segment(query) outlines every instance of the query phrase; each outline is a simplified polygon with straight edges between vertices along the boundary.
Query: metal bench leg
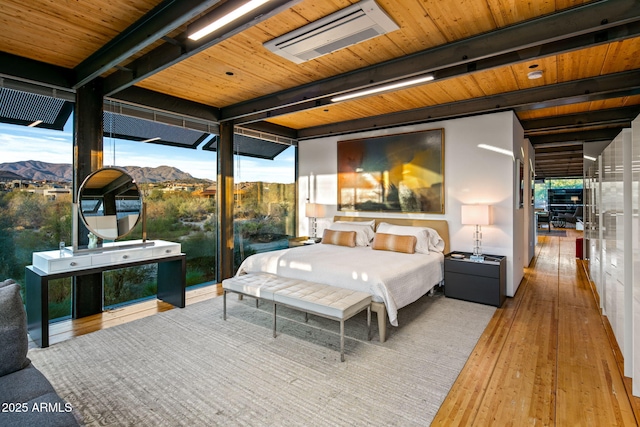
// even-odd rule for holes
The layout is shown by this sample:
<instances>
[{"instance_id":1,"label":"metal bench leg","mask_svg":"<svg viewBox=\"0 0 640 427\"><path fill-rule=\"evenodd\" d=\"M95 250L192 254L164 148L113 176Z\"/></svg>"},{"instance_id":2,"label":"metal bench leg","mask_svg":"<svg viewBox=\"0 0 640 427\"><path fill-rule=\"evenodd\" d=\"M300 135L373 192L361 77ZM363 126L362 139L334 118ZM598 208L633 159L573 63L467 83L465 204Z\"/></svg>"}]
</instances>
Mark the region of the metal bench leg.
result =
<instances>
[{"instance_id":1,"label":"metal bench leg","mask_svg":"<svg viewBox=\"0 0 640 427\"><path fill-rule=\"evenodd\" d=\"M371 339L371 308L370 304L367 308L367 340L370 341Z\"/></svg>"},{"instance_id":2,"label":"metal bench leg","mask_svg":"<svg viewBox=\"0 0 640 427\"><path fill-rule=\"evenodd\" d=\"M227 316L226 315L226 300L227 292L225 289L223 292L223 320L227 321L226 320Z\"/></svg>"},{"instance_id":3,"label":"metal bench leg","mask_svg":"<svg viewBox=\"0 0 640 427\"><path fill-rule=\"evenodd\" d=\"M277 306L274 302L273 307L273 337L276 338L276 308Z\"/></svg>"},{"instance_id":4,"label":"metal bench leg","mask_svg":"<svg viewBox=\"0 0 640 427\"><path fill-rule=\"evenodd\" d=\"M344 362L345 358L344 357L344 320L341 320L340 323L340 338L341 358L341 362Z\"/></svg>"},{"instance_id":5,"label":"metal bench leg","mask_svg":"<svg viewBox=\"0 0 640 427\"><path fill-rule=\"evenodd\" d=\"M303 313L305 314L305 323L309 322L308 321L308 314L307 312Z\"/></svg>"}]
</instances>

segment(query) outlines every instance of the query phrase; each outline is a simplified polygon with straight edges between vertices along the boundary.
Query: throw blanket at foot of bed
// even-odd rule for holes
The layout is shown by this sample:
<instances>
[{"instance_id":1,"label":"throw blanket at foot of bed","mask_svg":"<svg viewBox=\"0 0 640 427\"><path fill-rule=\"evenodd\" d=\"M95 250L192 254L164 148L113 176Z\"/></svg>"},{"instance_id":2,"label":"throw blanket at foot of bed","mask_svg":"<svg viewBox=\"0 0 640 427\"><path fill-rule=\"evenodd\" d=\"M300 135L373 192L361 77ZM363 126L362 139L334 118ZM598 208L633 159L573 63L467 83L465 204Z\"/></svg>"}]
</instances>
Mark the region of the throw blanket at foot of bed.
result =
<instances>
[{"instance_id":1,"label":"throw blanket at foot of bed","mask_svg":"<svg viewBox=\"0 0 640 427\"><path fill-rule=\"evenodd\" d=\"M371 295L365 293L297 279L292 279L264 273L250 273L223 280L222 284L224 292L223 297L223 317L226 321L226 292L231 292L273 302L273 336L276 337L276 305L282 305L308 313L340 321L340 339L341 361L344 361L344 323L343 322L367 308L367 339L370 339L371 307Z\"/></svg>"}]
</instances>

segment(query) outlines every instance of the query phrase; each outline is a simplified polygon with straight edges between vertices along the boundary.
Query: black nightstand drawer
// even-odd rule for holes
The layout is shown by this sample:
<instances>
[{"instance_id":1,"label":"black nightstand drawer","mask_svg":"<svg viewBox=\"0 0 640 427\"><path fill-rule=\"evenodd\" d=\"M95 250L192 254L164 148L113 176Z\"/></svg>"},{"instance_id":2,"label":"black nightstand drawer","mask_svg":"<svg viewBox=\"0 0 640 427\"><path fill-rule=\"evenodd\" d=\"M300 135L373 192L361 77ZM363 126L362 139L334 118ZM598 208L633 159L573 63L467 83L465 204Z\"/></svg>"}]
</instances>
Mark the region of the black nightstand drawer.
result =
<instances>
[{"instance_id":1,"label":"black nightstand drawer","mask_svg":"<svg viewBox=\"0 0 640 427\"><path fill-rule=\"evenodd\" d=\"M464 274L451 272L447 272L445 283L445 297L454 298L474 302L496 306L500 307L501 303L500 292L496 285L496 279L479 276L471 276Z\"/></svg>"},{"instance_id":2,"label":"black nightstand drawer","mask_svg":"<svg viewBox=\"0 0 640 427\"><path fill-rule=\"evenodd\" d=\"M466 260L445 260L445 271L449 272L474 275L475 276L479 276L495 278L500 278L500 269L498 263L478 263Z\"/></svg>"}]
</instances>

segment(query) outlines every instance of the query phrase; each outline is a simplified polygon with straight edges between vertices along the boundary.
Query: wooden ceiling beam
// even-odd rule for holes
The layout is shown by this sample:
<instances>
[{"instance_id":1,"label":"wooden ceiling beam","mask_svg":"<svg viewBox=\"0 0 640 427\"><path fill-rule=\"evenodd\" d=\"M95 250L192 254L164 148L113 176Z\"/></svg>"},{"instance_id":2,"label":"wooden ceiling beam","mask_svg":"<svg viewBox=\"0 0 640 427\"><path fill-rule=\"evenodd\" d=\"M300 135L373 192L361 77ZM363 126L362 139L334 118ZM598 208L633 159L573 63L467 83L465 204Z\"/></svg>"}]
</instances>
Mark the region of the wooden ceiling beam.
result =
<instances>
[{"instance_id":1,"label":"wooden ceiling beam","mask_svg":"<svg viewBox=\"0 0 640 427\"><path fill-rule=\"evenodd\" d=\"M173 42L167 42L128 64L125 69L116 71L105 79L104 92L105 96L109 96L127 88L144 79L190 57L207 49L212 46L293 6L302 0L272 0L254 10L250 13L217 30L199 41L195 42L188 39L188 31L182 33L174 38ZM224 3L202 19L207 19L213 21L227 13L230 9L241 2L231 0Z\"/></svg>"},{"instance_id":2,"label":"wooden ceiling beam","mask_svg":"<svg viewBox=\"0 0 640 427\"><path fill-rule=\"evenodd\" d=\"M75 99L74 91L71 89L73 81L73 74L69 69L33 60L4 52L0 52L0 79L4 77L64 91L72 94Z\"/></svg>"},{"instance_id":3,"label":"wooden ceiling beam","mask_svg":"<svg viewBox=\"0 0 640 427\"><path fill-rule=\"evenodd\" d=\"M633 70L619 73L533 88L467 100L360 119L302 129L298 131L298 139L307 139L365 131L411 124L430 122L472 115L510 110L527 110L557 106L640 94L640 70Z\"/></svg>"},{"instance_id":4,"label":"wooden ceiling beam","mask_svg":"<svg viewBox=\"0 0 640 427\"><path fill-rule=\"evenodd\" d=\"M153 110L161 111L172 114L179 114L185 116L210 122L218 123L219 113L219 109L213 107L179 98L138 87L130 87L110 97L112 99L121 102L144 107Z\"/></svg>"},{"instance_id":5,"label":"wooden ceiling beam","mask_svg":"<svg viewBox=\"0 0 640 427\"><path fill-rule=\"evenodd\" d=\"M340 75L226 107L222 109L222 120L232 120L236 123L252 122L330 104L330 98L337 95L425 74L434 74L437 79L447 78L496 67L633 37L640 34L640 3L633 0L611 0L604 2L595 2L573 8L430 49Z\"/></svg>"},{"instance_id":6,"label":"wooden ceiling beam","mask_svg":"<svg viewBox=\"0 0 640 427\"><path fill-rule=\"evenodd\" d=\"M535 155L536 159L543 158L561 156L559 157L564 157L568 156L569 157L578 155L582 156L584 150L580 149L579 150L559 151L542 151L536 150Z\"/></svg>"},{"instance_id":7,"label":"wooden ceiling beam","mask_svg":"<svg viewBox=\"0 0 640 427\"><path fill-rule=\"evenodd\" d=\"M624 127L629 127L630 123L640 114L640 104L626 107L606 109L565 115L525 120L520 120L525 132L526 137L542 132L599 126L616 125Z\"/></svg>"},{"instance_id":8,"label":"wooden ceiling beam","mask_svg":"<svg viewBox=\"0 0 640 427\"><path fill-rule=\"evenodd\" d=\"M172 0L164 0L141 18L75 67L76 81L74 87L80 87L133 56L142 50L217 4L220 0L182 0L178 1Z\"/></svg>"},{"instance_id":9,"label":"wooden ceiling beam","mask_svg":"<svg viewBox=\"0 0 640 427\"><path fill-rule=\"evenodd\" d=\"M530 138L530 141L535 149L537 144L542 144L556 142L579 142L586 143L593 141L611 140L621 132L622 128L613 128L584 131L566 132L548 135L546 135Z\"/></svg>"}]
</instances>

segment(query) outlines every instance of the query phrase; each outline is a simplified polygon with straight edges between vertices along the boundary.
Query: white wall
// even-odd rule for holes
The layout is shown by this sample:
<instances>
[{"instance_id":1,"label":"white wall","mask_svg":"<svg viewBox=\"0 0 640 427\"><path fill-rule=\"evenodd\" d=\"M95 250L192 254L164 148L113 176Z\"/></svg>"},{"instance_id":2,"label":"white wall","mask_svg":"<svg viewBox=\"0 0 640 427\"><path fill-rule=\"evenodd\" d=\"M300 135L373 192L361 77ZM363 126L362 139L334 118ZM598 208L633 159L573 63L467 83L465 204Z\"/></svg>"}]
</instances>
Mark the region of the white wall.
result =
<instances>
[{"instance_id":1,"label":"white wall","mask_svg":"<svg viewBox=\"0 0 640 427\"><path fill-rule=\"evenodd\" d=\"M531 207L527 202L530 195L529 183L525 189L525 209L515 209L516 183L515 161L513 157L479 148L477 144L487 144L514 152L517 157L521 157L521 147L527 157L532 150L530 144L524 140L524 131L513 112L500 113L366 132L338 137L329 137L299 142L299 182L298 195L299 235L308 235L308 223L304 218L304 205L307 200L328 205L327 218L318 222L319 234L337 212L337 141L343 140L443 128L445 145L445 214L388 214L364 213L359 214L368 217L385 216L443 219L449 222L451 250L471 251L473 246L472 235L475 227L461 225L461 204L486 203L493 205L493 225L483 227L482 245L484 254L507 255L507 295L514 296L523 276L523 266L527 264L527 251L529 234L526 230L525 215L531 216ZM525 157L525 176L529 175L529 160Z\"/></svg>"}]
</instances>

